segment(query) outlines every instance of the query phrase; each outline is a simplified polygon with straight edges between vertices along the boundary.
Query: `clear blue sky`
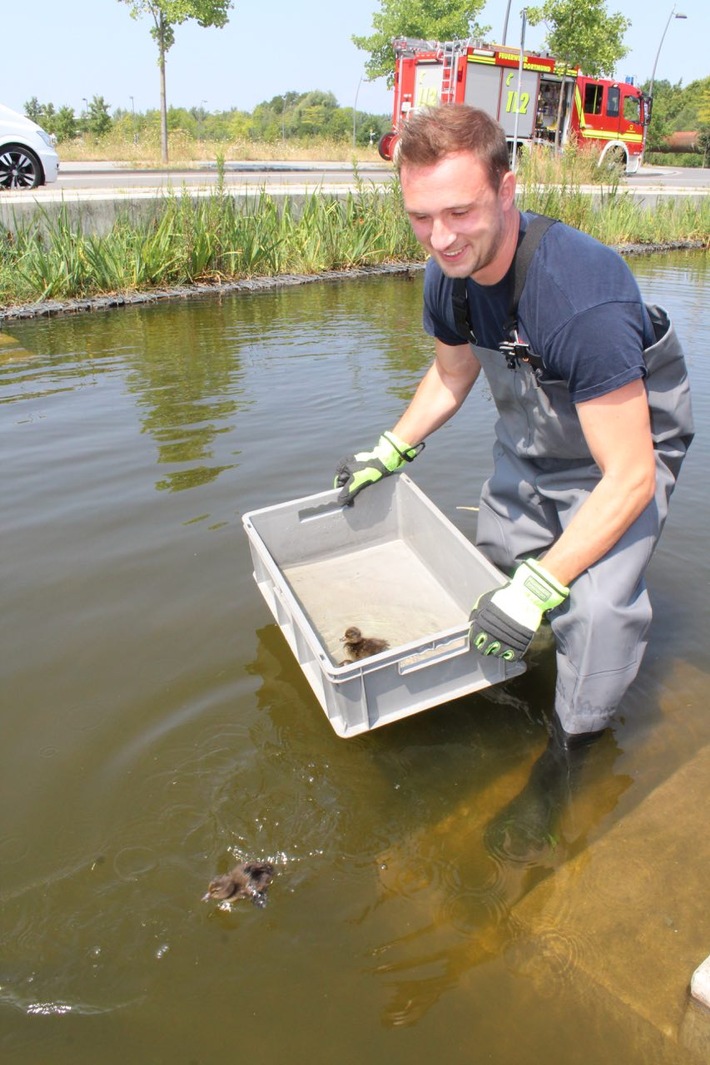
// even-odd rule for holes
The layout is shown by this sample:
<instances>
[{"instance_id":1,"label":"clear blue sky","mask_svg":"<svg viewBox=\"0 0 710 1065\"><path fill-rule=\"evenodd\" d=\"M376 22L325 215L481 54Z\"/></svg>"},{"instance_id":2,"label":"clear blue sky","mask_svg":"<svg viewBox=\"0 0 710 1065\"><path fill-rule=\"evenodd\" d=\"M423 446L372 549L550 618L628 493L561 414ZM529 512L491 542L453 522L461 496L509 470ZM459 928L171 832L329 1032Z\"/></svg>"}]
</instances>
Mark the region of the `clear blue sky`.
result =
<instances>
[{"instance_id":1,"label":"clear blue sky","mask_svg":"<svg viewBox=\"0 0 710 1065\"><path fill-rule=\"evenodd\" d=\"M237 108L250 111L259 102L286 91L332 90L340 105L377 113L389 113L392 99L383 79L369 84L363 77L365 55L351 43L350 35L370 33L372 13L380 8L377 0L237 0L225 29L201 29L193 20L176 29L176 43L167 57L168 102L174 106L202 106L211 111ZM134 22L126 5L112 0L3 0L0 102L21 112L28 98L73 107L78 114L84 107L83 98L102 95L111 108L131 108L131 95L138 112L158 106L159 92L155 47L147 18ZM677 0L677 11L688 15L686 20L673 20L665 34L655 78L687 83L710 75L710 0ZM626 38L630 53L616 71L618 77L633 75L638 82L649 79L674 0L607 0L607 11L619 11L633 21ZM489 0L478 21L492 27L491 40L501 40L506 0ZM507 44L519 44L522 3L511 1ZM540 47L543 35L542 28L528 28L526 48Z\"/></svg>"}]
</instances>

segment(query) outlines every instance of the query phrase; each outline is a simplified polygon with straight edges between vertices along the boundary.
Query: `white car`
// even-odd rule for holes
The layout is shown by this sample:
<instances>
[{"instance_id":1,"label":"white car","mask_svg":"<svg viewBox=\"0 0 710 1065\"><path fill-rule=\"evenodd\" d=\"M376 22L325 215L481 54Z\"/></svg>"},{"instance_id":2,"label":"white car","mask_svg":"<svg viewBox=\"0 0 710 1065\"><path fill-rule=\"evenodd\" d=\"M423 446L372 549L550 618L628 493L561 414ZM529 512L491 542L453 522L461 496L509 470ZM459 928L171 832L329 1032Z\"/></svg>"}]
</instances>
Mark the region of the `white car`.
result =
<instances>
[{"instance_id":1,"label":"white car","mask_svg":"<svg viewBox=\"0 0 710 1065\"><path fill-rule=\"evenodd\" d=\"M0 190L12 188L29 189L57 180L59 161L54 138L29 118L0 104Z\"/></svg>"}]
</instances>

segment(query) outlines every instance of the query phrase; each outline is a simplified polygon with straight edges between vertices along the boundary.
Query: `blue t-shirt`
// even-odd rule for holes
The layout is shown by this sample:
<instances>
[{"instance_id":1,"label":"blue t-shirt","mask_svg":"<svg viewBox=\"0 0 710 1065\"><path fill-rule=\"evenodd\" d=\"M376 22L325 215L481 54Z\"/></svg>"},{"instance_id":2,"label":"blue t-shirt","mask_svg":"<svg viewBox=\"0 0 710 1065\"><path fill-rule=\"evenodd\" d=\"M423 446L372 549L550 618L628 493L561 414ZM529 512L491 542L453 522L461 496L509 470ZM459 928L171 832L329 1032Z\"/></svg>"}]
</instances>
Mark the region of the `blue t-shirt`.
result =
<instances>
[{"instance_id":1,"label":"blue t-shirt","mask_svg":"<svg viewBox=\"0 0 710 1065\"><path fill-rule=\"evenodd\" d=\"M656 339L635 278L620 255L588 235L559 222L547 229L530 263L518 310L518 336L530 344L531 350L543 360L545 380L564 380L575 403L601 396L647 374L643 351ZM480 347L496 349L504 338L512 281L512 268L501 282L487 287L467 278L467 289L472 327ZM426 331L448 345L459 345L463 342L456 329L452 305L452 280L445 276L433 258L425 269L423 323ZM521 214L521 233L527 226L528 216Z\"/></svg>"}]
</instances>

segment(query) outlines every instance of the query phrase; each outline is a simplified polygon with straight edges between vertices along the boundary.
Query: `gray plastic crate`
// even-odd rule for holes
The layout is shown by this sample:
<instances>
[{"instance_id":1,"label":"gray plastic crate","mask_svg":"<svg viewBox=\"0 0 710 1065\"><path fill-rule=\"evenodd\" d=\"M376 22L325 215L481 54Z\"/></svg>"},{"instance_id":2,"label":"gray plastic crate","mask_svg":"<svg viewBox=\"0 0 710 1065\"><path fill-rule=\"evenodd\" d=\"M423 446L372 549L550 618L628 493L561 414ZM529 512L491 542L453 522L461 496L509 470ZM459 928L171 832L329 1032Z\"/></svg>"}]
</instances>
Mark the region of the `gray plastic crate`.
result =
<instances>
[{"instance_id":1,"label":"gray plastic crate","mask_svg":"<svg viewBox=\"0 0 710 1065\"><path fill-rule=\"evenodd\" d=\"M242 516L252 555L256 583L336 733L347 738L500 682L524 671L525 665L479 655L469 649L468 620L471 608L482 593L503 583L505 578L456 528L404 473L384 479L360 494L352 507L339 507L335 490L253 511ZM350 625L357 625L365 636L387 639L390 649L350 664L343 664L342 634Z\"/></svg>"}]
</instances>

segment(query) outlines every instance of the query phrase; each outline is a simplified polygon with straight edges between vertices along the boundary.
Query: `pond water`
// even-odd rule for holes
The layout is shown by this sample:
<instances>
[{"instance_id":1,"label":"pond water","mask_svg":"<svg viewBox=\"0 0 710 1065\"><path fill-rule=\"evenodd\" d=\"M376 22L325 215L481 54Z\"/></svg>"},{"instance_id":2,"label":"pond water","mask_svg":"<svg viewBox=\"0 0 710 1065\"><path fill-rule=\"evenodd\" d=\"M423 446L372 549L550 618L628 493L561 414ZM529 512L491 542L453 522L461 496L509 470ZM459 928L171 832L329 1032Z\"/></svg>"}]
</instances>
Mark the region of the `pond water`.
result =
<instances>
[{"instance_id":1,"label":"pond water","mask_svg":"<svg viewBox=\"0 0 710 1065\"><path fill-rule=\"evenodd\" d=\"M523 677L350 740L336 737L256 589L241 513L327 489L338 458L372 442L394 422L431 357L421 326L421 275L375 277L5 325L19 344L0 347L3 611L0 616L2 748L0 1012L3 1060L20 1065L212 1063L229 1053L259 1061L405 1063L443 1054L449 1062L638 1063L645 1059L623 1024L601 1028L565 995L542 995L532 961L516 965L509 917L520 897L616 824L710 739L707 710L707 563L710 367L705 342L710 311L707 256L678 253L631 261L646 295L670 309L686 346L699 430L649 576L656 613L646 663L553 846L517 865L487 847L490 823L521 789L544 746L554 683L554 655L543 648ZM474 534L477 496L489 466L493 404L482 388L417 459L412 478L466 535ZM242 903L228 913L200 900L210 878L245 857L270 859L277 869L265 909Z\"/></svg>"}]
</instances>

